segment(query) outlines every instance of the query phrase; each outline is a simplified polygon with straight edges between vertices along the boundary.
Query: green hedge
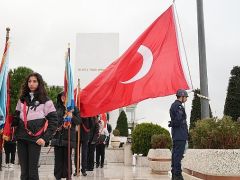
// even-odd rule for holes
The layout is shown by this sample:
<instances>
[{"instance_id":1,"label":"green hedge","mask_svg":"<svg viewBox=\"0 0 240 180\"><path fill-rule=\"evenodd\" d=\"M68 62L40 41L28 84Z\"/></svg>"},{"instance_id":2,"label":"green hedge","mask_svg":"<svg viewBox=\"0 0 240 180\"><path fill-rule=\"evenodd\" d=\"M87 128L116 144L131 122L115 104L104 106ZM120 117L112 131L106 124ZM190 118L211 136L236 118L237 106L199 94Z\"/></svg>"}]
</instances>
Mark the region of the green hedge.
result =
<instances>
[{"instance_id":1,"label":"green hedge","mask_svg":"<svg viewBox=\"0 0 240 180\"><path fill-rule=\"evenodd\" d=\"M227 116L225 116L221 119L213 118L201 120L196 122L196 127L190 131L190 133L193 145L193 148L200 149L239 149L240 147L240 123L236 122L233 121L231 117Z\"/></svg>"},{"instance_id":2,"label":"green hedge","mask_svg":"<svg viewBox=\"0 0 240 180\"><path fill-rule=\"evenodd\" d=\"M170 136L170 133L165 129L158 125L150 123L144 123L137 125L135 129L133 130L132 135L132 152L138 154L142 154L145 156L146 156L149 150L150 148L151 150L151 137L155 134L165 134L168 136L170 140L166 148L171 148L172 144Z\"/></svg>"},{"instance_id":3,"label":"green hedge","mask_svg":"<svg viewBox=\"0 0 240 180\"><path fill-rule=\"evenodd\" d=\"M154 134L151 138L151 148L156 149L164 149L169 146L169 143L171 143L171 138L169 134L165 133L161 134Z\"/></svg>"}]
</instances>

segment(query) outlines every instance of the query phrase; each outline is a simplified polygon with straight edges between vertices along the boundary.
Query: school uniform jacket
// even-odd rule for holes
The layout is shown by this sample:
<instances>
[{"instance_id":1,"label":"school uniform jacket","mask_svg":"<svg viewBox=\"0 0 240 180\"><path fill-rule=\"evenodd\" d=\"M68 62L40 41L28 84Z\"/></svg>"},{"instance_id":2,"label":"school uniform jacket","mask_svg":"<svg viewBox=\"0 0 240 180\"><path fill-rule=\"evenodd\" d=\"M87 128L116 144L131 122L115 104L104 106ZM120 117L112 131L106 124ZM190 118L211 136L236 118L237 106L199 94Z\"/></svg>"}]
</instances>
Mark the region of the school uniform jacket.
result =
<instances>
[{"instance_id":1,"label":"school uniform jacket","mask_svg":"<svg viewBox=\"0 0 240 180\"><path fill-rule=\"evenodd\" d=\"M16 126L15 135L16 140L24 140L28 141L35 142L40 138L44 139L46 143L49 142L57 128L57 122L58 122L56 110L52 101L48 98L47 97L45 102L41 102L36 98L35 97L31 100L29 95L27 95L27 96L20 99L19 100L16 107L16 110L12 125L12 126ZM38 132L45 124L46 120L48 120L48 125L47 129L38 136L33 136L29 135L29 134L25 128L24 123L24 102L26 102L27 125L27 129L28 129L34 134Z\"/></svg>"}]
</instances>

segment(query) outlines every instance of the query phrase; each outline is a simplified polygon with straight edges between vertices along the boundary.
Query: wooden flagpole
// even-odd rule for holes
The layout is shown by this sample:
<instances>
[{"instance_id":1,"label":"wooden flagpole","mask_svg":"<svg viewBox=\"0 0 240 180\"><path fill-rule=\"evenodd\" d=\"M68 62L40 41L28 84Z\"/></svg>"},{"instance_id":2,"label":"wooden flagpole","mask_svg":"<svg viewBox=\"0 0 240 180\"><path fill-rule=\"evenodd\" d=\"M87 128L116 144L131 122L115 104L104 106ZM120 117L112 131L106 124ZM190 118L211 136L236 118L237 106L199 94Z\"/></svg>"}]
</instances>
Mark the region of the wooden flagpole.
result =
<instances>
[{"instance_id":1,"label":"wooden flagpole","mask_svg":"<svg viewBox=\"0 0 240 180\"><path fill-rule=\"evenodd\" d=\"M71 160L71 156L70 149L71 151L70 144L71 144L70 139L70 128L72 127L68 126L68 180L72 179L71 178L71 172L70 174L71 168L71 166L70 168L71 164L70 162Z\"/></svg>"},{"instance_id":2,"label":"wooden flagpole","mask_svg":"<svg viewBox=\"0 0 240 180\"><path fill-rule=\"evenodd\" d=\"M68 126L68 180L72 179L71 178L71 174L70 172L71 170L71 166L70 168L71 164L71 145L70 147L71 144L70 139L71 141L70 134L70 130L71 126L72 125ZM70 59L70 44L68 44L68 51L69 61Z\"/></svg>"},{"instance_id":3,"label":"wooden flagpole","mask_svg":"<svg viewBox=\"0 0 240 180\"><path fill-rule=\"evenodd\" d=\"M78 135L77 150L77 176L80 176L79 170L80 168L80 133L81 129L80 128L80 123L78 126ZM80 79L78 79L78 88L77 93L79 93L80 93ZM80 99L78 99L78 94L77 94L76 99L77 97L77 104L80 104ZM78 107L79 109L80 112L80 106Z\"/></svg>"}]
</instances>

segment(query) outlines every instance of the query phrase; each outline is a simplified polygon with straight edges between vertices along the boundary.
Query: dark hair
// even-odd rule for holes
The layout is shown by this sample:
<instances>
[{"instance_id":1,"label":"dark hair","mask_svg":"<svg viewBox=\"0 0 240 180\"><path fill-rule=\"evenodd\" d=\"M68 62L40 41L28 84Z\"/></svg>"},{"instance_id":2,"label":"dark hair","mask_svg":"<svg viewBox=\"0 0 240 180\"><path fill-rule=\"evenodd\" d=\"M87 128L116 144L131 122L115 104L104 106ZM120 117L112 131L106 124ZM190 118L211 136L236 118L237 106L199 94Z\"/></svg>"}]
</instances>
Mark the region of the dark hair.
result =
<instances>
[{"instance_id":1,"label":"dark hair","mask_svg":"<svg viewBox=\"0 0 240 180\"><path fill-rule=\"evenodd\" d=\"M34 72L30 74L29 74L25 80L25 81L22 85L20 99L23 99L29 95L30 90L28 86L28 82L30 78L31 77L35 76L38 82L38 86L34 94L34 96L41 102L39 103L44 103L46 102L48 98L47 97L47 91L46 91L44 82L42 77L39 73L35 72Z\"/></svg>"},{"instance_id":2,"label":"dark hair","mask_svg":"<svg viewBox=\"0 0 240 180\"><path fill-rule=\"evenodd\" d=\"M57 95L57 99L56 106L57 108L61 108L65 109L64 103L62 101L61 97L64 96L64 91L62 91Z\"/></svg>"}]
</instances>

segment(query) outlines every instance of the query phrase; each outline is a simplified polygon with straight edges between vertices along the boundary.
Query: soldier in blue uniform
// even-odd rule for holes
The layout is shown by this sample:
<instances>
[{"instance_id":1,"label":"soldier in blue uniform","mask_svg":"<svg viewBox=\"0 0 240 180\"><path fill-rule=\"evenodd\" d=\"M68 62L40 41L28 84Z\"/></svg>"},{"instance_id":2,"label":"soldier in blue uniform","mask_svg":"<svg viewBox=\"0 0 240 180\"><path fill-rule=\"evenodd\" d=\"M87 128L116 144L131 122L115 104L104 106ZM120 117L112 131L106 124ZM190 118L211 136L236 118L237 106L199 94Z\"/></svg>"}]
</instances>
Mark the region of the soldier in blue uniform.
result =
<instances>
[{"instance_id":1,"label":"soldier in blue uniform","mask_svg":"<svg viewBox=\"0 0 240 180\"><path fill-rule=\"evenodd\" d=\"M179 89L176 94L177 98L173 104L171 105L170 112L171 121L169 123L169 127L171 127L171 131L173 143L172 154L172 171L171 169L172 175L172 180L183 180L181 165L181 160L182 160L185 148L186 142L188 139L188 128L186 120L186 114L184 106L182 104L186 102L187 100L188 95L186 91L181 89Z\"/></svg>"}]
</instances>

